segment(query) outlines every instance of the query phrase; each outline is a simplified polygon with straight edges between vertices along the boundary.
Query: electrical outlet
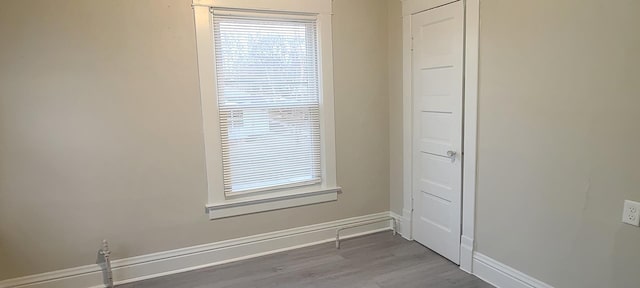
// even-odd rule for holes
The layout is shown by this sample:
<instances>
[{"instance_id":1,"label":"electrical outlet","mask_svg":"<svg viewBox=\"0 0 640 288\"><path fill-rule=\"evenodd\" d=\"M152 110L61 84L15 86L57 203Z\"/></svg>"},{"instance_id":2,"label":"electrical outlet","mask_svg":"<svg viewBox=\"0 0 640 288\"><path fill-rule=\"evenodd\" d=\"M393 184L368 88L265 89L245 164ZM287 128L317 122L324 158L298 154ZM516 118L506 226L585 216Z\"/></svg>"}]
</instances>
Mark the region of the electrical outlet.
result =
<instances>
[{"instance_id":1,"label":"electrical outlet","mask_svg":"<svg viewBox=\"0 0 640 288\"><path fill-rule=\"evenodd\" d=\"M628 200L625 200L624 205L622 221L624 223L630 224L636 226L640 226L640 203Z\"/></svg>"}]
</instances>

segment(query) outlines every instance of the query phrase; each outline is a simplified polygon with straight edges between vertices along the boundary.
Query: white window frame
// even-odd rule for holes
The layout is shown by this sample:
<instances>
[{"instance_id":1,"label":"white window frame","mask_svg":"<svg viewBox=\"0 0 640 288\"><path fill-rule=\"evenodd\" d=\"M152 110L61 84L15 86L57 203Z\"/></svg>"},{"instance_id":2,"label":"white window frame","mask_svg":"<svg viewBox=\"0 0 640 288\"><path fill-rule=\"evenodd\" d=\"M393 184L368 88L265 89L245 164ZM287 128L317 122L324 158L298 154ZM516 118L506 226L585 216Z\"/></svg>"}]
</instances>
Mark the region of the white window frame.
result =
<instances>
[{"instance_id":1,"label":"white window frame","mask_svg":"<svg viewBox=\"0 0 640 288\"><path fill-rule=\"evenodd\" d=\"M208 202L206 207L210 220L246 214L338 200L337 195L341 188L337 186L336 173L333 77L331 19L331 0L214 0L193 0L201 100L208 186ZM261 193L233 196L225 196L223 185L223 176L220 128L216 84L215 57L211 9L236 9L251 12L270 12L290 14L302 14L314 16L317 20L320 75L320 110L321 160L322 182L314 185L289 189L283 189L266 193Z\"/></svg>"}]
</instances>

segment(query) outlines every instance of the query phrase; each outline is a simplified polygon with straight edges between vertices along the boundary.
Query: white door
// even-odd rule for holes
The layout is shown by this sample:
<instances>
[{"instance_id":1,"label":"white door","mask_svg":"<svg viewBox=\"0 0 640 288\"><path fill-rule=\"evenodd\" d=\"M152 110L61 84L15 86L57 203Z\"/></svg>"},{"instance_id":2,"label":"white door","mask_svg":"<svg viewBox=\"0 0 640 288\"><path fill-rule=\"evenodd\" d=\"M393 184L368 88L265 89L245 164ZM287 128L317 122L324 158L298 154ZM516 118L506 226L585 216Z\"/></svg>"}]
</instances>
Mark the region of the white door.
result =
<instances>
[{"instance_id":1,"label":"white door","mask_svg":"<svg viewBox=\"0 0 640 288\"><path fill-rule=\"evenodd\" d=\"M413 223L414 239L459 265L461 219L462 141L463 65L463 29L464 17L462 0L413 15L411 19L411 31L413 39L412 59L413 139L413 196L414 200Z\"/></svg>"}]
</instances>

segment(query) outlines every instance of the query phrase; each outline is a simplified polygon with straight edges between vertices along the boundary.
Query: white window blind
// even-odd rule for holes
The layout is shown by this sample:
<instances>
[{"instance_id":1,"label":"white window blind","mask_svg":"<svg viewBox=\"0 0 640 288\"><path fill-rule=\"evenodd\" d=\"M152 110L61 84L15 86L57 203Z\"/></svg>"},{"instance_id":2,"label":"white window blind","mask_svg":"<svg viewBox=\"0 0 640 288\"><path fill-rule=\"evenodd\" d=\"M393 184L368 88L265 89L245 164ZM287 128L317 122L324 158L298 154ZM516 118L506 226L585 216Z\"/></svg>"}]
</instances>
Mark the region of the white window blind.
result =
<instances>
[{"instance_id":1,"label":"white window blind","mask_svg":"<svg viewBox=\"0 0 640 288\"><path fill-rule=\"evenodd\" d=\"M222 148L224 193L230 195L309 185L321 182L319 79L317 30L315 19L287 19L283 17L266 17L227 15L213 13L215 59Z\"/></svg>"}]
</instances>

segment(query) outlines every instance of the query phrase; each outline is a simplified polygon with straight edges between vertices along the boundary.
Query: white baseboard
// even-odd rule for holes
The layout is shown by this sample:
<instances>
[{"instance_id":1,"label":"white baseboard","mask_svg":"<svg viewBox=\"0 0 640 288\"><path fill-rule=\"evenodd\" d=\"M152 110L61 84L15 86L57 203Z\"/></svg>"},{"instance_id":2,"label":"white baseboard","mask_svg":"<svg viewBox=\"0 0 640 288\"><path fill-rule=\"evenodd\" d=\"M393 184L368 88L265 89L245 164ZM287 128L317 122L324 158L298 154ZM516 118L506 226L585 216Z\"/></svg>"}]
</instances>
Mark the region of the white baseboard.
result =
<instances>
[{"instance_id":1,"label":"white baseboard","mask_svg":"<svg viewBox=\"0 0 640 288\"><path fill-rule=\"evenodd\" d=\"M506 265L480 253L475 252L473 255L473 274L479 278L499 288L553 288L552 286L545 283Z\"/></svg>"},{"instance_id":2,"label":"white baseboard","mask_svg":"<svg viewBox=\"0 0 640 288\"><path fill-rule=\"evenodd\" d=\"M397 232L402 235L405 239L409 240L413 240L412 236L411 225L411 211L406 209L403 209L403 214L401 215L398 214L393 212L390 212L391 216L392 217L396 219L399 227Z\"/></svg>"},{"instance_id":3,"label":"white baseboard","mask_svg":"<svg viewBox=\"0 0 640 288\"><path fill-rule=\"evenodd\" d=\"M468 273L473 273L473 252L474 242L473 238L463 235L461 236L460 257L460 269Z\"/></svg>"},{"instance_id":4,"label":"white baseboard","mask_svg":"<svg viewBox=\"0 0 640 288\"><path fill-rule=\"evenodd\" d=\"M111 261L114 280L116 285L213 266L225 263L328 242L334 241L336 229L342 226L378 220L391 216L389 211L373 214L306 226L201 245ZM89 265L28 276L0 281L0 288L71 288L104 287L103 272L98 264ZM340 234L342 239L389 230L391 223L380 222L345 230Z\"/></svg>"},{"instance_id":5,"label":"white baseboard","mask_svg":"<svg viewBox=\"0 0 640 288\"><path fill-rule=\"evenodd\" d=\"M410 218L407 218L402 215L397 214L393 212L390 212L391 216L392 217L396 219L398 227L397 228L397 232L405 238L405 239L412 240L411 235L411 222Z\"/></svg>"}]
</instances>

